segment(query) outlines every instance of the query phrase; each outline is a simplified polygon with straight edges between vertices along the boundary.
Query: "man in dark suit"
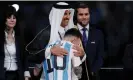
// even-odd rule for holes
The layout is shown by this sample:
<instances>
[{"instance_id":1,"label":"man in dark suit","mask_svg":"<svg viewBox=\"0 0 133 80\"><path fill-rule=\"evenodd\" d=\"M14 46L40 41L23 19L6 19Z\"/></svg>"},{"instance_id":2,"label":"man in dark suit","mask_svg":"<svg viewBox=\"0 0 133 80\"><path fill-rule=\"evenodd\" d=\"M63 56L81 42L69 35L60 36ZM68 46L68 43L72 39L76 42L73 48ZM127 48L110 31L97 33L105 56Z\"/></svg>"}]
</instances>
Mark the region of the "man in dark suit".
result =
<instances>
[{"instance_id":1,"label":"man in dark suit","mask_svg":"<svg viewBox=\"0 0 133 80\"><path fill-rule=\"evenodd\" d=\"M98 72L99 71L101 66L102 66L103 62L104 45L104 41L102 32L99 30L93 27L89 24L90 18L90 13L88 5L87 5L83 3L79 3L76 9L76 23L77 27L81 33L83 38L82 41L86 55L87 55L87 58L84 64L83 65L83 70L82 79L80 80L88 80L88 79L87 75L88 77L89 75L90 79L94 80L98 80L99 79ZM87 71L89 72L86 72Z\"/></svg>"}]
</instances>

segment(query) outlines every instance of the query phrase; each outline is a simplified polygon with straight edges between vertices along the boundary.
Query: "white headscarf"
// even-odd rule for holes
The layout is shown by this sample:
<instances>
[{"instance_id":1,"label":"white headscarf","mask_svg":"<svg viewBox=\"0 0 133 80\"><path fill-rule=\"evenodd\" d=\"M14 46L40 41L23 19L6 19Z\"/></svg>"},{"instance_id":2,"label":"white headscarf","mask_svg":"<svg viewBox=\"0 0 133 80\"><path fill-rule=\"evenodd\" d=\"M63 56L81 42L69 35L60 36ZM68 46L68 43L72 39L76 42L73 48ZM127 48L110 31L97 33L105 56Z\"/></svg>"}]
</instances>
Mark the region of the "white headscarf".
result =
<instances>
[{"instance_id":1,"label":"white headscarf","mask_svg":"<svg viewBox=\"0 0 133 80\"><path fill-rule=\"evenodd\" d=\"M59 27L61 27L60 24L61 26L61 22L63 17L66 10L70 10L70 12L71 12L69 21L68 26L65 27L65 30L67 30L74 27L73 18L74 13L74 9L70 8L71 9L60 9L52 7L52 10L50 11L49 18L51 26L50 40L49 43L54 42L52 41L60 40L58 36L59 36L58 31L59 31ZM56 4L60 5L69 5L67 3L63 2L60 2Z\"/></svg>"}]
</instances>

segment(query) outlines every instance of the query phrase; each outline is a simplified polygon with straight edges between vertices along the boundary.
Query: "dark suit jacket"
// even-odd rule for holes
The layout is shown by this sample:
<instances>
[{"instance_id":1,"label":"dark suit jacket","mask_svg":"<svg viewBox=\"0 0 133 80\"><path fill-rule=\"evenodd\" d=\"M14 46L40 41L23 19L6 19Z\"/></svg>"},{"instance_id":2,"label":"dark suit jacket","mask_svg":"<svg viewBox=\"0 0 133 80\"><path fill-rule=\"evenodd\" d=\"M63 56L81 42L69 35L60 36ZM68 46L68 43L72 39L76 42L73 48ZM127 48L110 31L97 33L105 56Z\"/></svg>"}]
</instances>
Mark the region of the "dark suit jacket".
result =
<instances>
[{"instance_id":1,"label":"dark suit jacket","mask_svg":"<svg viewBox=\"0 0 133 80\"><path fill-rule=\"evenodd\" d=\"M23 46L22 48L21 42L19 36L16 36L15 34L15 40L16 52L17 62L18 70L19 80L24 80L24 72L25 70L28 71L28 69L26 65L24 64L27 64L26 59L27 61L26 56L24 53ZM4 49L4 40L1 36L0 45L0 80L5 80L5 73L6 69L4 67L4 60L5 56Z\"/></svg>"},{"instance_id":2,"label":"dark suit jacket","mask_svg":"<svg viewBox=\"0 0 133 80\"><path fill-rule=\"evenodd\" d=\"M92 72L95 72L99 70L101 67L103 63L104 48L104 40L103 35L101 31L93 27L90 27L89 31L88 35L89 34L87 43L86 47L84 47L87 57L87 61L90 68L91 73Z\"/></svg>"}]
</instances>

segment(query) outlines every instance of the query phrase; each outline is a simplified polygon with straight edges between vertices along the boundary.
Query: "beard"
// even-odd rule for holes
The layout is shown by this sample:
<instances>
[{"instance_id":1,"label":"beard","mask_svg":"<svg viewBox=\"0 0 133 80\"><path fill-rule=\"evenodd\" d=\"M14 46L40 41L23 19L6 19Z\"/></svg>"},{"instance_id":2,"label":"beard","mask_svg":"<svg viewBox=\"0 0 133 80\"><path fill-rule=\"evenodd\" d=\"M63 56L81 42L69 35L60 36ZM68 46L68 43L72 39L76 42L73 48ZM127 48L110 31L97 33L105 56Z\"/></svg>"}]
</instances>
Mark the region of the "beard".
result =
<instances>
[{"instance_id":1,"label":"beard","mask_svg":"<svg viewBox=\"0 0 133 80\"><path fill-rule=\"evenodd\" d=\"M84 26L88 25L89 21L85 20L84 20L80 22L78 22L81 26L86 27Z\"/></svg>"}]
</instances>

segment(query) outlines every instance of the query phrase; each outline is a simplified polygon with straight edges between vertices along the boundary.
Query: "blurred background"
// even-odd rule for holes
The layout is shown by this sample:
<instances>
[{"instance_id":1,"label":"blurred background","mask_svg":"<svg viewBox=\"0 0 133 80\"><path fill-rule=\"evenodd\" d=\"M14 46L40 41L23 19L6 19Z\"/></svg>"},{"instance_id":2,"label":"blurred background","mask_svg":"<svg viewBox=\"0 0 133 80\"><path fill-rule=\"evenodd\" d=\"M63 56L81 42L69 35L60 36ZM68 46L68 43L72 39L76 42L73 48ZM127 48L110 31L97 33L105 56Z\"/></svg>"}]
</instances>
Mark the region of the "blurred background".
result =
<instances>
[{"instance_id":1,"label":"blurred background","mask_svg":"<svg viewBox=\"0 0 133 80\"><path fill-rule=\"evenodd\" d=\"M123 64L122 60L126 46L132 43L133 43L133 22L132 24L133 16L133 2L131 1L83 1L89 5L91 12L91 16L90 23L96 25L98 29L102 30L103 34L104 32L105 47L105 51L104 64L101 69L100 72L100 76L101 80L122 80L123 78ZM4 9L5 6L13 4L19 4L20 9L19 9L18 13L19 17L19 24L21 32L22 38L24 41L24 43L25 45L30 42L37 33L42 29L46 27L49 23L48 17L49 15L49 11L50 11L53 4L57 2L58 1L33 1L35 2L30 1L26 1L20 2L22 1L3 2L1 0L0 5L1 5L0 10L0 22L1 22ZM73 5L74 8L77 2L78 1L69 1L67 2ZM31 65L30 69L31 67L32 69L32 64L35 64L32 62L28 65Z\"/></svg>"}]
</instances>

